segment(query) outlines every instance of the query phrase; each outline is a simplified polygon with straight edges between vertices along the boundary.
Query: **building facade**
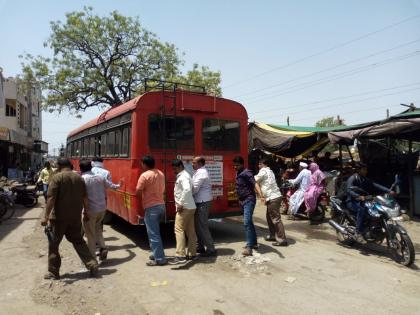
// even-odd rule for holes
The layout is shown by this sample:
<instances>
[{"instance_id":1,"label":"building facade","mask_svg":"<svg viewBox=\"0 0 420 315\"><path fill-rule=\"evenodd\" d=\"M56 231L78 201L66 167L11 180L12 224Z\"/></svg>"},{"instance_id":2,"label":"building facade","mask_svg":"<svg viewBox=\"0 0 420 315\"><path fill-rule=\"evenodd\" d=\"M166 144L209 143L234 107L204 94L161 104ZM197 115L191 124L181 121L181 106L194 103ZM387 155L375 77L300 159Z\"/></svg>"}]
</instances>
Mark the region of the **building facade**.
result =
<instances>
[{"instance_id":1,"label":"building facade","mask_svg":"<svg viewBox=\"0 0 420 315\"><path fill-rule=\"evenodd\" d=\"M21 80L14 78L5 78L0 71L0 175L11 178L16 177L21 177L25 171L38 169L42 165L43 159L43 154L48 152L48 144L42 141L42 120L41 91L39 85L33 84L25 84Z\"/></svg>"}]
</instances>

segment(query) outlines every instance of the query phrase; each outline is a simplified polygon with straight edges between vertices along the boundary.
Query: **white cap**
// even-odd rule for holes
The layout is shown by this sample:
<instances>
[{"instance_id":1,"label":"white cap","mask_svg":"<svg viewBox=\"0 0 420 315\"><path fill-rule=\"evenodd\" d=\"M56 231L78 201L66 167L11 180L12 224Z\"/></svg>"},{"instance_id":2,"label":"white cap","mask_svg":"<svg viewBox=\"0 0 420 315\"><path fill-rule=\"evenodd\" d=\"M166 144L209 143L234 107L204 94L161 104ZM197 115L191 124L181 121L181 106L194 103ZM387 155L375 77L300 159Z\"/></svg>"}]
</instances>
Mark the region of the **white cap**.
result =
<instances>
[{"instance_id":1,"label":"white cap","mask_svg":"<svg viewBox=\"0 0 420 315\"><path fill-rule=\"evenodd\" d=\"M304 162L300 162L299 165L300 166L304 168L308 168L308 164Z\"/></svg>"}]
</instances>

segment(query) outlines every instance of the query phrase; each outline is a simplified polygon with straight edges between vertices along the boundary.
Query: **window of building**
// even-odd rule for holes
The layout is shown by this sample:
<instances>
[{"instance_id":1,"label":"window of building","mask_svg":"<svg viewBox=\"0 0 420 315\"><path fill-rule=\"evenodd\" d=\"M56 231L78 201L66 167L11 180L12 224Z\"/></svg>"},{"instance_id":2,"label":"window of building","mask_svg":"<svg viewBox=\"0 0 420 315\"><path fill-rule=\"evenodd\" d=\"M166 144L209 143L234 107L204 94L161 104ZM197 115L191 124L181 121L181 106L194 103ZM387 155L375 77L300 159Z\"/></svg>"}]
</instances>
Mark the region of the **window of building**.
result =
<instances>
[{"instance_id":1,"label":"window of building","mask_svg":"<svg viewBox=\"0 0 420 315\"><path fill-rule=\"evenodd\" d=\"M194 121L192 117L168 116L163 117L163 116L156 114L151 114L149 117L149 147L156 149L162 149L164 148L171 149L194 150Z\"/></svg>"},{"instance_id":2,"label":"window of building","mask_svg":"<svg viewBox=\"0 0 420 315\"><path fill-rule=\"evenodd\" d=\"M240 151L240 123L236 121L216 119L204 119L202 126L202 131L203 147L205 150L226 151Z\"/></svg>"},{"instance_id":3,"label":"window of building","mask_svg":"<svg viewBox=\"0 0 420 315\"><path fill-rule=\"evenodd\" d=\"M16 117L16 110L12 105L8 104L6 104L6 116L12 117Z\"/></svg>"}]
</instances>

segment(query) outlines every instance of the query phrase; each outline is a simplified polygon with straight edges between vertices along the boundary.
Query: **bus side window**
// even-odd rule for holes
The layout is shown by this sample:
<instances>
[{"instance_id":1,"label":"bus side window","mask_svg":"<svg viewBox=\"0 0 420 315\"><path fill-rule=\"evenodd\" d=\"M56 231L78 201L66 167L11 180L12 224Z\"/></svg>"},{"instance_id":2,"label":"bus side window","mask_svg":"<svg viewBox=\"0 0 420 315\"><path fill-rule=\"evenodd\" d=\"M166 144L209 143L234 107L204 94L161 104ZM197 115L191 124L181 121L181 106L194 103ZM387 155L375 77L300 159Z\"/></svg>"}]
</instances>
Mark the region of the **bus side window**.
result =
<instances>
[{"instance_id":1,"label":"bus side window","mask_svg":"<svg viewBox=\"0 0 420 315\"><path fill-rule=\"evenodd\" d=\"M106 151L107 137L106 133L105 133L101 135L100 142L100 156L104 157L105 155L106 157Z\"/></svg>"},{"instance_id":2,"label":"bus side window","mask_svg":"<svg viewBox=\"0 0 420 315\"><path fill-rule=\"evenodd\" d=\"M85 138L83 141L83 156L86 157L90 156L89 149L89 138Z\"/></svg>"},{"instance_id":3,"label":"bus side window","mask_svg":"<svg viewBox=\"0 0 420 315\"><path fill-rule=\"evenodd\" d=\"M77 141L76 142L76 150L75 155L76 157L80 157L81 155L81 143L80 143L81 141L79 140Z\"/></svg>"},{"instance_id":4,"label":"bus side window","mask_svg":"<svg viewBox=\"0 0 420 315\"><path fill-rule=\"evenodd\" d=\"M115 133L116 132L112 131L108 133L107 138L107 156L111 156L110 157L114 156L115 138Z\"/></svg>"},{"instance_id":5,"label":"bus side window","mask_svg":"<svg viewBox=\"0 0 420 315\"><path fill-rule=\"evenodd\" d=\"M94 137L90 137L89 142L89 156L91 157L95 156L95 139Z\"/></svg>"},{"instance_id":6,"label":"bus side window","mask_svg":"<svg viewBox=\"0 0 420 315\"><path fill-rule=\"evenodd\" d=\"M114 152L114 156L117 157L120 155L121 151L121 130L119 129L118 128L115 132L115 143Z\"/></svg>"},{"instance_id":7,"label":"bus side window","mask_svg":"<svg viewBox=\"0 0 420 315\"><path fill-rule=\"evenodd\" d=\"M122 142L120 156L128 157L129 153L129 149L130 129L129 127L125 127L124 129L123 127L122 138Z\"/></svg>"}]
</instances>

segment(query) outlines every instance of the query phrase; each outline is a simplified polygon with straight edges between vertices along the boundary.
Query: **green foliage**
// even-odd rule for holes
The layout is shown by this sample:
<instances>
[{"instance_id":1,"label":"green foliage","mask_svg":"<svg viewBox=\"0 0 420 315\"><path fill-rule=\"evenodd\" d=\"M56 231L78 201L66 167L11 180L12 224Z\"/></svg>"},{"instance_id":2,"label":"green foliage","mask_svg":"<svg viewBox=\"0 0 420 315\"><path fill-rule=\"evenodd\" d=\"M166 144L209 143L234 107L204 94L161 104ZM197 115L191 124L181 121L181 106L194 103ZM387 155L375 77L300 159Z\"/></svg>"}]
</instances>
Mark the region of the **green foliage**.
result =
<instances>
[{"instance_id":1,"label":"green foliage","mask_svg":"<svg viewBox=\"0 0 420 315\"><path fill-rule=\"evenodd\" d=\"M77 113L95 105L101 108L118 105L133 98L142 91L142 85L145 78L174 81L205 86L207 90L217 95L221 95L220 82L220 72L213 72L207 67L200 67L195 63L192 70L183 75L180 70L184 63L177 48L172 44L165 42L161 42L155 34L143 28L138 18L126 17L115 11L104 17L94 15L92 7L85 7L83 11L66 13L66 22L56 21L51 23L52 33L43 46L53 49L53 58L48 58L26 54L23 64L23 76L34 78L40 83L45 93L44 108L50 111L59 111L68 110L72 113Z\"/></svg>"},{"instance_id":2,"label":"green foliage","mask_svg":"<svg viewBox=\"0 0 420 315\"><path fill-rule=\"evenodd\" d=\"M222 94L220 85L221 81L221 75L220 71L215 72L211 71L208 67L204 66L200 67L198 64L194 64L193 69L187 72L185 76L182 76L177 79L177 82L179 82L198 86L202 86L206 88L206 92L212 95L221 96Z\"/></svg>"},{"instance_id":3,"label":"green foliage","mask_svg":"<svg viewBox=\"0 0 420 315\"><path fill-rule=\"evenodd\" d=\"M344 125L344 120L339 118L340 117L335 118L332 116L328 117L325 117L317 122L316 121L315 127L333 127L337 126Z\"/></svg>"}]
</instances>

